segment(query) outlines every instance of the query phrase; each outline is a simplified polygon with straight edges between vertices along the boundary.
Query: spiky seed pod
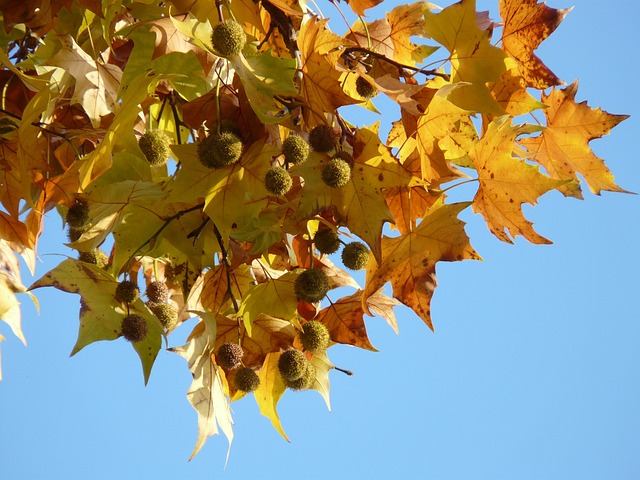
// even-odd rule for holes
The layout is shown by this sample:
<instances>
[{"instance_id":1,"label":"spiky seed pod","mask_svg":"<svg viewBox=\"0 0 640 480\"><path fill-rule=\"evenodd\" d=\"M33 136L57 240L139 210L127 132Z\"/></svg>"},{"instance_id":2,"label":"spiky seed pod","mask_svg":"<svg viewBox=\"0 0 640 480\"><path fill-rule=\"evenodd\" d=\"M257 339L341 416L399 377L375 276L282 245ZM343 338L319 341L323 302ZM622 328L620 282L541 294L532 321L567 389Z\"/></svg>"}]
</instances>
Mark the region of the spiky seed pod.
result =
<instances>
[{"instance_id":1,"label":"spiky seed pod","mask_svg":"<svg viewBox=\"0 0 640 480\"><path fill-rule=\"evenodd\" d=\"M288 171L280 166L273 166L266 172L264 180L265 187L268 192L274 195L279 196L286 194L291 188L293 184L293 181Z\"/></svg>"},{"instance_id":2,"label":"spiky seed pod","mask_svg":"<svg viewBox=\"0 0 640 480\"><path fill-rule=\"evenodd\" d=\"M308 362L307 368L304 373L301 377L293 381L289 380L283 379L285 386L293 390L307 390L313 387L315 381L316 373L316 369L314 365L310 362Z\"/></svg>"},{"instance_id":3,"label":"spiky seed pod","mask_svg":"<svg viewBox=\"0 0 640 480\"><path fill-rule=\"evenodd\" d=\"M285 351L281 354L278 360L278 369L283 380L290 381L296 380L303 376L310 363L306 356L302 351L293 348Z\"/></svg>"},{"instance_id":4,"label":"spiky seed pod","mask_svg":"<svg viewBox=\"0 0 640 480\"><path fill-rule=\"evenodd\" d=\"M197 151L197 155L200 162L205 166L212 169L219 168L233 164L239 159L242 153L243 144L239 137L232 133L228 132L214 133L198 144Z\"/></svg>"},{"instance_id":5,"label":"spiky seed pod","mask_svg":"<svg viewBox=\"0 0 640 480\"><path fill-rule=\"evenodd\" d=\"M330 254L334 253L338 250L340 246L340 242L339 237L337 231L328 228L324 228L317 231L313 239L315 246L320 253L325 254Z\"/></svg>"},{"instance_id":6,"label":"spiky seed pod","mask_svg":"<svg viewBox=\"0 0 640 480\"><path fill-rule=\"evenodd\" d=\"M378 89L363 77L359 76L356 80L356 90L358 94L364 98L369 99L375 97L378 93Z\"/></svg>"},{"instance_id":7,"label":"spiky seed pod","mask_svg":"<svg viewBox=\"0 0 640 480\"><path fill-rule=\"evenodd\" d=\"M247 38L243 28L239 23L234 20L229 19L220 23L213 27L211 39L214 51L220 56L225 57L230 57L239 54L242 50L247 42Z\"/></svg>"},{"instance_id":8,"label":"spiky seed pod","mask_svg":"<svg viewBox=\"0 0 640 480\"><path fill-rule=\"evenodd\" d=\"M347 244L343 250L341 255L344 266L352 270L359 270L365 267L369 259L369 249L364 243L355 241Z\"/></svg>"},{"instance_id":9,"label":"spiky seed pod","mask_svg":"<svg viewBox=\"0 0 640 480\"><path fill-rule=\"evenodd\" d=\"M69 225L67 232L67 236L70 242L74 242L78 240L79 240L82 235L86 230L85 228L74 228Z\"/></svg>"},{"instance_id":10,"label":"spiky seed pod","mask_svg":"<svg viewBox=\"0 0 640 480\"><path fill-rule=\"evenodd\" d=\"M161 304L166 303L169 292L169 289L164 281L156 281L149 283L146 289L146 295L149 301L157 304Z\"/></svg>"},{"instance_id":11,"label":"spiky seed pod","mask_svg":"<svg viewBox=\"0 0 640 480\"><path fill-rule=\"evenodd\" d=\"M109 260L107 255L101 250L97 249L94 249L88 252L79 252L78 260L83 262L93 264L101 268L103 268L108 264Z\"/></svg>"},{"instance_id":12,"label":"spiky seed pod","mask_svg":"<svg viewBox=\"0 0 640 480\"><path fill-rule=\"evenodd\" d=\"M116 285L115 296L116 300L125 303L132 303L139 298L140 291L137 284L133 281L125 280L126 281L119 282L117 286Z\"/></svg>"},{"instance_id":13,"label":"spiky seed pod","mask_svg":"<svg viewBox=\"0 0 640 480\"><path fill-rule=\"evenodd\" d=\"M216 363L226 370L230 370L240 366L244 353L242 348L238 343L227 342L220 346L216 354Z\"/></svg>"},{"instance_id":14,"label":"spiky seed pod","mask_svg":"<svg viewBox=\"0 0 640 480\"><path fill-rule=\"evenodd\" d=\"M326 326L318 320L313 320L304 324L302 332L300 332L299 337L304 350L316 353L324 351L328 348L330 340L330 335Z\"/></svg>"},{"instance_id":15,"label":"spiky seed pod","mask_svg":"<svg viewBox=\"0 0 640 480\"><path fill-rule=\"evenodd\" d=\"M253 392L259 387L260 383L260 379L257 373L252 369L248 367L242 367L236 372L234 380L235 385L238 390L245 392Z\"/></svg>"},{"instance_id":16,"label":"spiky seed pod","mask_svg":"<svg viewBox=\"0 0 640 480\"><path fill-rule=\"evenodd\" d=\"M166 303L162 303L158 304L152 302L148 302L148 306L160 321L165 329L170 329L174 327L178 322L178 312L174 306L170 304Z\"/></svg>"},{"instance_id":17,"label":"spiky seed pod","mask_svg":"<svg viewBox=\"0 0 640 480\"><path fill-rule=\"evenodd\" d=\"M309 144L314 151L325 153L329 152L335 148L337 137L333 128L327 125L318 125L311 130L309 134Z\"/></svg>"},{"instance_id":18,"label":"spiky seed pod","mask_svg":"<svg viewBox=\"0 0 640 480\"><path fill-rule=\"evenodd\" d=\"M164 131L156 130L152 130L142 135L138 142L139 147L147 160L151 165L156 166L165 165L171 154L171 150L169 146L170 140L168 136Z\"/></svg>"},{"instance_id":19,"label":"spiky seed pod","mask_svg":"<svg viewBox=\"0 0 640 480\"><path fill-rule=\"evenodd\" d=\"M283 141L282 148L282 152L286 162L296 165L306 161L308 157L310 149L309 145L304 138L298 135L292 134Z\"/></svg>"},{"instance_id":20,"label":"spiky seed pod","mask_svg":"<svg viewBox=\"0 0 640 480\"><path fill-rule=\"evenodd\" d=\"M123 337L127 340L133 343L139 342L145 339L147 334L147 324L144 318L137 314L130 314L123 318L121 325L121 332Z\"/></svg>"},{"instance_id":21,"label":"spiky seed pod","mask_svg":"<svg viewBox=\"0 0 640 480\"><path fill-rule=\"evenodd\" d=\"M323 270L316 268L311 268L302 272L296 279L294 285L294 290L298 299L312 303L321 301L329 290L329 283L327 275Z\"/></svg>"},{"instance_id":22,"label":"spiky seed pod","mask_svg":"<svg viewBox=\"0 0 640 480\"><path fill-rule=\"evenodd\" d=\"M333 188L340 188L346 185L351 178L351 168L347 162L339 158L333 158L326 164L321 173L322 179L325 184Z\"/></svg>"},{"instance_id":23,"label":"spiky seed pod","mask_svg":"<svg viewBox=\"0 0 640 480\"><path fill-rule=\"evenodd\" d=\"M65 220L68 225L72 228L79 229L83 229L87 227L90 221L89 213L89 209L88 205L84 202L77 202L69 208L66 215Z\"/></svg>"},{"instance_id":24,"label":"spiky seed pod","mask_svg":"<svg viewBox=\"0 0 640 480\"><path fill-rule=\"evenodd\" d=\"M333 157L333 158L337 158L341 159L345 161L349 164L350 168L354 168L353 167L355 163L353 156L349 153L345 151L341 150L336 153Z\"/></svg>"}]
</instances>

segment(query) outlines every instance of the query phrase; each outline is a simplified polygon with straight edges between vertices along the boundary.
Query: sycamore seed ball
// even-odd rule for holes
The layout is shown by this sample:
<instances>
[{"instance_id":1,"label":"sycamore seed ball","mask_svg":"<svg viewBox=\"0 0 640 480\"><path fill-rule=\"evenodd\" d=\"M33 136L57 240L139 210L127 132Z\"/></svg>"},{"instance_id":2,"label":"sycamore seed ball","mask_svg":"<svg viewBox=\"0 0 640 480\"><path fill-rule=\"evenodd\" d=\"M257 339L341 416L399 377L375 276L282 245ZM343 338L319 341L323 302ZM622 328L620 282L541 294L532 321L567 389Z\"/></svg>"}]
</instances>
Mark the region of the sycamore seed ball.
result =
<instances>
[{"instance_id":1,"label":"sycamore seed ball","mask_svg":"<svg viewBox=\"0 0 640 480\"><path fill-rule=\"evenodd\" d=\"M346 245L342 252L342 261L344 266L352 270L359 270L365 267L369 259L369 250L364 243L355 241L357 242L352 242Z\"/></svg>"},{"instance_id":2,"label":"sycamore seed ball","mask_svg":"<svg viewBox=\"0 0 640 480\"><path fill-rule=\"evenodd\" d=\"M69 227L67 231L67 236L70 242L74 242L78 240L79 240L82 235L86 230L85 228L74 228L70 226Z\"/></svg>"},{"instance_id":3,"label":"sycamore seed ball","mask_svg":"<svg viewBox=\"0 0 640 480\"><path fill-rule=\"evenodd\" d=\"M234 163L241 157L243 145L239 137L233 133L226 131L218 134L214 133L198 144L197 151L198 158L203 165L211 169L224 167Z\"/></svg>"},{"instance_id":4,"label":"sycamore seed ball","mask_svg":"<svg viewBox=\"0 0 640 480\"><path fill-rule=\"evenodd\" d=\"M68 225L72 228L77 229L83 229L87 227L90 221L89 213L89 209L88 205L84 202L77 202L69 208L66 215L65 220Z\"/></svg>"},{"instance_id":5,"label":"sycamore seed ball","mask_svg":"<svg viewBox=\"0 0 640 480\"><path fill-rule=\"evenodd\" d=\"M139 342L145 339L147 334L147 324L144 318L137 314L130 314L125 317L122 322L121 327L122 336L127 340L133 343Z\"/></svg>"},{"instance_id":6,"label":"sycamore seed ball","mask_svg":"<svg viewBox=\"0 0 640 480\"><path fill-rule=\"evenodd\" d=\"M351 168L347 162L339 158L332 158L323 169L321 176L325 184L333 188L339 188L345 186L351 178Z\"/></svg>"},{"instance_id":7,"label":"sycamore seed ball","mask_svg":"<svg viewBox=\"0 0 640 480\"><path fill-rule=\"evenodd\" d=\"M213 29L211 38L213 47L216 53L223 57L230 57L239 54L244 47L247 41L246 35L241 25L234 20L229 19L216 25Z\"/></svg>"},{"instance_id":8,"label":"sycamore seed ball","mask_svg":"<svg viewBox=\"0 0 640 480\"><path fill-rule=\"evenodd\" d=\"M260 384L260 380L258 374L252 369L248 367L242 367L237 371L234 379L236 388L241 391L246 392L253 392L258 388Z\"/></svg>"},{"instance_id":9,"label":"sycamore seed ball","mask_svg":"<svg viewBox=\"0 0 640 480\"><path fill-rule=\"evenodd\" d=\"M149 301L158 304L166 303L169 292L169 290L165 282L161 281L155 281L148 284L146 291L146 295Z\"/></svg>"},{"instance_id":10,"label":"sycamore seed ball","mask_svg":"<svg viewBox=\"0 0 640 480\"><path fill-rule=\"evenodd\" d=\"M335 253L339 249L340 245L339 237L337 231L332 229L326 228L318 230L314 237L314 243L318 251L323 254L330 254Z\"/></svg>"},{"instance_id":11,"label":"sycamore seed ball","mask_svg":"<svg viewBox=\"0 0 640 480\"><path fill-rule=\"evenodd\" d=\"M329 290L329 283L327 275L323 270L316 268L312 268L304 271L296 278L294 285L294 289L297 299L312 303L321 301Z\"/></svg>"},{"instance_id":12,"label":"sycamore seed ball","mask_svg":"<svg viewBox=\"0 0 640 480\"><path fill-rule=\"evenodd\" d=\"M330 335L326 326L318 320L313 320L303 324L303 330L299 335L300 340L304 349L313 353L325 351L328 348L330 340Z\"/></svg>"},{"instance_id":13,"label":"sycamore seed ball","mask_svg":"<svg viewBox=\"0 0 640 480\"><path fill-rule=\"evenodd\" d=\"M338 158L343 160L347 162L352 169L355 163L353 156L349 153L343 150L341 150L336 153L333 157L334 158Z\"/></svg>"},{"instance_id":14,"label":"sycamore seed ball","mask_svg":"<svg viewBox=\"0 0 640 480\"><path fill-rule=\"evenodd\" d=\"M177 325L179 318L177 309L173 305L166 303L154 304L156 303L149 302L148 305L151 310L156 316L158 318L165 329L170 329Z\"/></svg>"},{"instance_id":15,"label":"sycamore seed ball","mask_svg":"<svg viewBox=\"0 0 640 480\"><path fill-rule=\"evenodd\" d=\"M240 366L244 353L242 348L238 343L228 342L220 346L216 354L216 363L226 370L230 370Z\"/></svg>"},{"instance_id":16,"label":"sycamore seed ball","mask_svg":"<svg viewBox=\"0 0 640 480\"><path fill-rule=\"evenodd\" d=\"M118 283L116 287L115 294L115 298L119 301L125 303L132 303L139 298L139 289L136 283L132 281L126 280Z\"/></svg>"},{"instance_id":17,"label":"sycamore seed ball","mask_svg":"<svg viewBox=\"0 0 640 480\"><path fill-rule=\"evenodd\" d=\"M165 165L171 154L169 138L165 132L157 130L153 130L145 133L140 138L138 144L149 164L156 166Z\"/></svg>"},{"instance_id":18,"label":"sycamore seed ball","mask_svg":"<svg viewBox=\"0 0 640 480\"><path fill-rule=\"evenodd\" d=\"M294 165L299 164L307 160L310 150L309 145L302 136L292 134L283 141L282 148L282 152L286 162Z\"/></svg>"},{"instance_id":19,"label":"sycamore seed ball","mask_svg":"<svg viewBox=\"0 0 640 480\"><path fill-rule=\"evenodd\" d=\"M337 137L333 128L327 125L318 125L311 130L309 134L309 144L314 151L325 153L329 152L335 148Z\"/></svg>"},{"instance_id":20,"label":"sycamore seed ball","mask_svg":"<svg viewBox=\"0 0 640 480\"><path fill-rule=\"evenodd\" d=\"M359 95L367 99L372 98L376 96L378 92L377 88L368 81L363 77L359 76L356 80L356 90Z\"/></svg>"},{"instance_id":21,"label":"sycamore seed ball","mask_svg":"<svg viewBox=\"0 0 640 480\"><path fill-rule=\"evenodd\" d=\"M294 381L303 376L310 363L306 356L302 351L295 349L289 349L282 353L278 360L278 369L283 380L288 381Z\"/></svg>"},{"instance_id":22,"label":"sycamore seed ball","mask_svg":"<svg viewBox=\"0 0 640 480\"><path fill-rule=\"evenodd\" d=\"M280 166L273 166L266 172L264 180L265 187L268 192L274 195L280 196L285 194L292 188L293 181L288 171Z\"/></svg>"},{"instance_id":23,"label":"sycamore seed ball","mask_svg":"<svg viewBox=\"0 0 640 480\"><path fill-rule=\"evenodd\" d=\"M94 249L88 252L79 252L78 260L86 263L93 264L101 268L105 267L108 264L109 260L108 256L101 250L97 249Z\"/></svg>"},{"instance_id":24,"label":"sycamore seed ball","mask_svg":"<svg viewBox=\"0 0 640 480\"><path fill-rule=\"evenodd\" d=\"M316 370L314 366L311 362L308 362L307 368L301 377L295 380L287 380L283 378L283 382L285 383L285 386L293 390L307 390L313 387L316 375Z\"/></svg>"}]
</instances>

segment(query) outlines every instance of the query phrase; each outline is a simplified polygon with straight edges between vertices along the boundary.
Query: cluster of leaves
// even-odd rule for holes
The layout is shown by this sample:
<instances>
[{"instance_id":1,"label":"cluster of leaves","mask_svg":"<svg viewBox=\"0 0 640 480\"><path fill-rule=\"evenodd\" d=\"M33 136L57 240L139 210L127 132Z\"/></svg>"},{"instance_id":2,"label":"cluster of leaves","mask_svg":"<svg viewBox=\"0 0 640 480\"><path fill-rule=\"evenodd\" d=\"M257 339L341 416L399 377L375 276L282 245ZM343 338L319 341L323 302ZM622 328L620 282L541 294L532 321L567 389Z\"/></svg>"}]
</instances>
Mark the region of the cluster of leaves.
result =
<instances>
[{"instance_id":1,"label":"cluster of leaves","mask_svg":"<svg viewBox=\"0 0 640 480\"><path fill-rule=\"evenodd\" d=\"M80 326L74 354L93 342L126 337L140 356L146 382L164 337L194 315L200 319L184 346L171 349L186 359L194 379L187 397L198 413L199 436L193 455L219 427L232 440L230 404L252 391L261 411L286 439L275 407L289 384L279 368L280 356L295 349L310 363L305 387L318 390L329 405L329 371L334 369L324 349L306 349L300 335L310 320L326 326L330 345L347 344L374 351L366 333L364 316L378 314L396 329L393 307L401 301L432 328L430 311L437 262L479 259L457 215L470 206L505 243L519 235L534 243L547 243L521 211L551 189L581 199L580 175L591 192L622 191L603 162L588 146L625 118L576 102L577 83L566 86L533 52L568 14L532 0L500 0L500 25L475 8L475 0L464 0L442 9L424 1L395 7L379 20L365 21L363 13L381 0L347 0L358 19L343 36L330 31L326 20L296 0L223 1L69 0L58 2L28 0L1 3L0 53L2 96L0 123L0 316L24 342L16 293L24 292L16 254L33 270L45 213L54 210L66 221L70 247L78 252L41 277L29 290L47 286L81 295ZM341 115L341 107L358 104L375 111L375 95L385 95L398 105L399 113L386 140L380 138L377 125L356 127ZM240 346L244 380L233 380L239 368L218 367L217 352L224 343ZM448 203L447 189L471 180L478 186L469 202ZM363 287L328 257L343 245L344 266L367 269ZM119 284L146 285L147 302ZM532 123L517 123L514 118L540 111ZM390 281L393 299L381 292ZM212 33L222 23L231 33ZM173 312L170 322L158 312Z\"/></svg>"}]
</instances>

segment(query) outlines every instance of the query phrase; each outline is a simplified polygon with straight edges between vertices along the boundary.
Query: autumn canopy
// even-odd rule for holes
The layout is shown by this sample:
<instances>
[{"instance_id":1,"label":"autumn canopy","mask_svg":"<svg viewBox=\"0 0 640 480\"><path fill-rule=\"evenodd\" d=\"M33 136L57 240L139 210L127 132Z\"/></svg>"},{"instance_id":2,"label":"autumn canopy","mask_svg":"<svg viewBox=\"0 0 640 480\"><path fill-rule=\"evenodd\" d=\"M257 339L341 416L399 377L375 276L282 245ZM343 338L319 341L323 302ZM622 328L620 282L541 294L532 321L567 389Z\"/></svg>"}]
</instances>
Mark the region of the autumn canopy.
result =
<instances>
[{"instance_id":1,"label":"autumn canopy","mask_svg":"<svg viewBox=\"0 0 640 480\"><path fill-rule=\"evenodd\" d=\"M500 0L498 19L476 10L475 0L464 0L444 8L425 2L387 7L382 19L371 19L381 0L318 3L333 25L344 25L339 35L313 3L295 0L1 0L0 57L0 317L23 343L19 299L48 286L80 296L78 337L72 355L99 340L129 341L140 358L146 383L159 350L171 344L171 333L189 318L199 318L185 345L169 349L184 357L194 380L186 396L198 413L198 438L193 456L219 428L232 442L231 402L253 394L262 413L286 439L275 407L286 390L317 390L329 405L329 372L334 370L326 349L342 343L374 351L365 327L365 316L379 315L397 330L393 307L402 302L433 329L430 307L439 261L479 260L458 215L467 208L481 216L497 239L511 243L518 235L535 244L548 244L521 210L551 190L582 199L583 190L623 192L602 160L591 151L589 142L606 134L625 118L576 101L578 83L563 83L534 52L569 13L532 0ZM69 241L58 250L69 256L28 288L22 284L19 259L35 274L38 241L47 217L47 229L65 228ZM377 100L386 97L396 104L382 119L393 121L382 138L380 123L359 127L342 106L357 105L375 112ZM475 185L475 194L464 202L450 202L447 193L461 183ZM366 270L362 286L352 277L351 270Z\"/></svg>"}]
</instances>

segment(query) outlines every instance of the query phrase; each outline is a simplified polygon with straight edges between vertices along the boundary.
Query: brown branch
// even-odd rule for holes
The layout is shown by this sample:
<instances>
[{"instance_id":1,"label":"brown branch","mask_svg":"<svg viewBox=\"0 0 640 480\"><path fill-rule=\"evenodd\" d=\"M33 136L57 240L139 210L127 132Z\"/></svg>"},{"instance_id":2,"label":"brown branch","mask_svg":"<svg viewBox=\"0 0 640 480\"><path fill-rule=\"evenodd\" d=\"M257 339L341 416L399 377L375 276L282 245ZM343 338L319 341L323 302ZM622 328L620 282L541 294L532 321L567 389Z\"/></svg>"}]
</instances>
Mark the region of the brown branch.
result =
<instances>
[{"instance_id":1,"label":"brown branch","mask_svg":"<svg viewBox=\"0 0 640 480\"><path fill-rule=\"evenodd\" d=\"M379 60L384 61L398 68L400 71L405 70L409 70L429 76L437 76L450 81L450 75L434 70L422 69L403 64L389 58L384 55L362 47L349 47L344 49L342 56L349 55L352 53L365 53L370 56Z\"/></svg>"}]
</instances>

